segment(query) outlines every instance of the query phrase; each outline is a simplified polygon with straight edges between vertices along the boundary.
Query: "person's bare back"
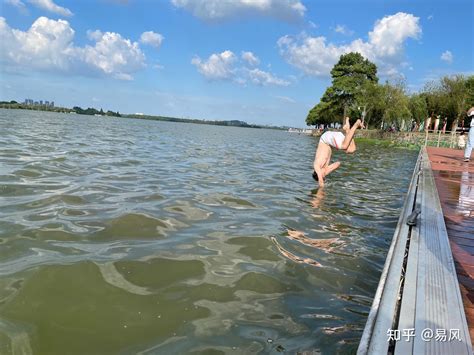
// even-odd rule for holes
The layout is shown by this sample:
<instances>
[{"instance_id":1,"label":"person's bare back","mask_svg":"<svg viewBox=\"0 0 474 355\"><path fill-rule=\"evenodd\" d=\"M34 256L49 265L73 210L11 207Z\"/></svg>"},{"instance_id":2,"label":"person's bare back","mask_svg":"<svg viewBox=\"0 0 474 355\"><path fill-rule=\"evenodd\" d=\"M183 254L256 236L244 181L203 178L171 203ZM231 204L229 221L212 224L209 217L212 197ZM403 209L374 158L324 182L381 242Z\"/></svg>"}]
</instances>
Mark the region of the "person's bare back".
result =
<instances>
[{"instance_id":1,"label":"person's bare back","mask_svg":"<svg viewBox=\"0 0 474 355\"><path fill-rule=\"evenodd\" d=\"M332 152L332 147L339 150L343 150L347 153L354 153L356 150L356 146L353 139L356 129L364 126L360 119L350 128L349 117L346 117L343 128L345 135L340 132L325 132L321 137L317 148L313 165L314 170L313 173L313 178L318 181L320 186L324 186L324 178L330 173L335 170L340 166L340 162L330 163Z\"/></svg>"}]
</instances>

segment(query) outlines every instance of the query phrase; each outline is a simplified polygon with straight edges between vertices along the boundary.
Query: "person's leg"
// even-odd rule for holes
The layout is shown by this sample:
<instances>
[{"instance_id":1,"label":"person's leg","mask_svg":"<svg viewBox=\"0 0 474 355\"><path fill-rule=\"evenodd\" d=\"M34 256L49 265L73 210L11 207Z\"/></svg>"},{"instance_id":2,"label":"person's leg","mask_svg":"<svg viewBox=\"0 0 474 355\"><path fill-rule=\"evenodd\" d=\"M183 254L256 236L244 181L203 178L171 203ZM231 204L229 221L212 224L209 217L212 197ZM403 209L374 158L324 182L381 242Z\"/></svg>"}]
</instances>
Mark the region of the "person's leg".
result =
<instances>
[{"instance_id":1,"label":"person's leg","mask_svg":"<svg viewBox=\"0 0 474 355\"><path fill-rule=\"evenodd\" d=\"M353 138L356 130L357 128L362 127L362 123L360 119L358 119L354 125L348 130L346 134L343 142L340 149L344 150L348 149Z\"/></svg>"},{"instance_id":2,"label":"person's leg","mask_svg":"<svg viewBox=\"0 0 474 355\"><path fill-rule=\"evenodd\" d=\"M324 175L326 176L331 173L331 172L335 170L340 166L340 162L334 162L326 167L324 171Z\"/></svg>"},{"instance_id":3,"label":"person's leg","mask_svg":"<svg viewBox=\"0 0 474 355\"><path fill-rule=\"evenodd\" d=\"M356 150L356 146L354 140L352 140L349 146L346 151L346 153L351 154L355 152Z\"/></svg>"},{"instance_id":4,"label":"person's leg","mask_svg":"<svg viewBox=\"0 0 474 355\"><path fill-rule=\"evenodd\" d=\"M342 128L344 131L346 135L350 129L350 121L349 117L346 117L344 120L344 124Z\"/></svg>"},{"instance_id":5,"label":"person's leg","mask_svg":"<svg viewBox=\"0 0 474 355\"><path fill-rule=\"evenodd\" d=\"M468 139L464 153L464 158L465 160L469 160L471 155L472 150L474 146L474 127L471 127L469 131L468 138Z\"/></svg>"}]
</instances>

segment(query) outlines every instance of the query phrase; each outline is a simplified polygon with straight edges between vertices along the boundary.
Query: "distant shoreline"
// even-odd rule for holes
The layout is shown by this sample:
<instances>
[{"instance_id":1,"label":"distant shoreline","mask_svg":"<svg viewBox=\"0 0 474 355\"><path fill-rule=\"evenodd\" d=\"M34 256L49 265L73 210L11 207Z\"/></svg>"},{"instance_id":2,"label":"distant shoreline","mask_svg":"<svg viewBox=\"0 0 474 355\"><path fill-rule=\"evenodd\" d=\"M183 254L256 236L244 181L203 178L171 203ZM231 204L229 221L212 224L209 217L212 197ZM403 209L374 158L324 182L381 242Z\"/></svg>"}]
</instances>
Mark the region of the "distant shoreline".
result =
<instances>
[{"instance_id":1,"label":"distant shoreline","mask_svg":"<svg viewBox=\"0 0 474 355\"><path fill-rule=\"evenodd\" d=\"M180 118L164 116L160 116L140 114L121 114L118 112L98 110L91 108L84 110L78 107L73 108L73 109L61 107L33 106L14 102L0 102L0 108L9 109L40 111L63 113L86 115L92 116L111 117L109 118L119 117L135 119L139 119L170 122L187 123L202 124L224 126L250 128L256 128L260 129L262 128L280 130L288 130L288 127L283 127L262 125L250 124L246 122L238 120L208 120L198 119Z\"/></svg>"}]
</instances>

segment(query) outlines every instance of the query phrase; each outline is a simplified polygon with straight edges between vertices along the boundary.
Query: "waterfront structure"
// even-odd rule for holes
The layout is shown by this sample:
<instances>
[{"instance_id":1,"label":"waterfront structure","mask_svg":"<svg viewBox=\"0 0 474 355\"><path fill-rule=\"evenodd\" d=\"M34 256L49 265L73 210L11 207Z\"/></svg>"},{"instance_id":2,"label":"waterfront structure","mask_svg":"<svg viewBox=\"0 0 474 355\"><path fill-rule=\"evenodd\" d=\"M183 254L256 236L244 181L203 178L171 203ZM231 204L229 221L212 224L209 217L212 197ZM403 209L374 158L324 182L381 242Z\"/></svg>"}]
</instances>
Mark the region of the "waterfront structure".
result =
<instances>
[{"instance_id":1,"label":"waterfront structure","mask_svg":"<svg viewBox=\"0 0 474 355\"><path fill-rule=\"evenodd\" d=\"M474 168L462 163L462 152L454 149L428 147L421 150L392 242L359 346L357 354L457 354L472 354L472 338L474 334L474 307L473 298L474 262L472 256L474 242L474 181L468 177L474 173ZM447 183L453 186L446 187Z\"/></svg>"},{"instance_id":2,"label":"waterfront structure","mask_svg":"<svg viewBox=\"0 0 474 355\"><path fill-rule=\"evenodd\" d=\"M288 130L289 133L295 133L311 135L313 132L313 130L308 128L308 129L290 128Z\"/></svg>"}]
</instances>

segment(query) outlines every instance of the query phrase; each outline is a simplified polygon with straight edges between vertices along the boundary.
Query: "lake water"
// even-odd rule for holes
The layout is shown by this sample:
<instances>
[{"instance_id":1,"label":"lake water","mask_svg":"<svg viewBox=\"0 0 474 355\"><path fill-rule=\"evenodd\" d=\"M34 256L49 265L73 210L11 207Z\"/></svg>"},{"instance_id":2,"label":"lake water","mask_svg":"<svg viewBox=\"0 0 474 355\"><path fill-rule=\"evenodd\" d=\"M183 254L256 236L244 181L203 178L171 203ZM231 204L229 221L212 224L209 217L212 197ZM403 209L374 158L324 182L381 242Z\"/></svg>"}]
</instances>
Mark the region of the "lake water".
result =
<instances>
[{"instance_id":1,"label":"lake water","mask_svg":"<svg viewBox=\"0 0 474 355\"><path fill-rule=\"evenodd\" d=\"M342 167L329 176L326 189L318 191L311 175L317 138L273 130L224 127L0 109L0 354L164 354L177 353L216 354L320 352L326 354L355 352L361 335L416 159L415 152L360 143L356 155L334 154Z\"/></svg>"}]
</instances>

